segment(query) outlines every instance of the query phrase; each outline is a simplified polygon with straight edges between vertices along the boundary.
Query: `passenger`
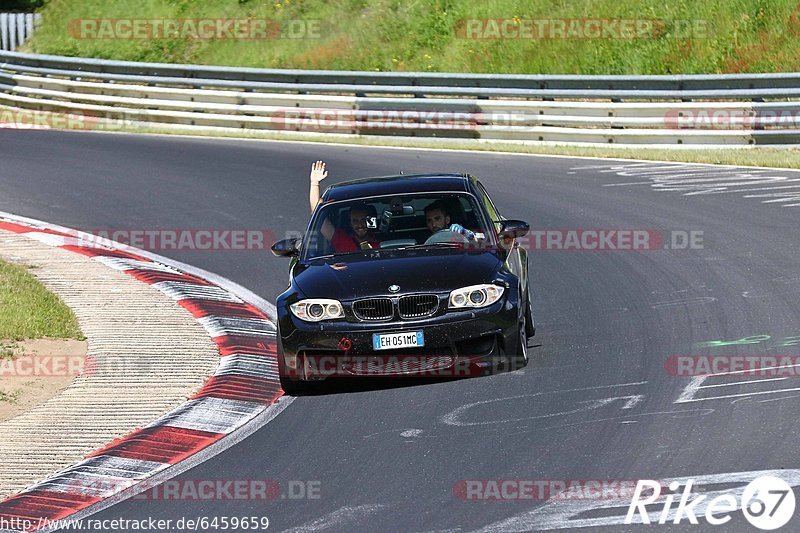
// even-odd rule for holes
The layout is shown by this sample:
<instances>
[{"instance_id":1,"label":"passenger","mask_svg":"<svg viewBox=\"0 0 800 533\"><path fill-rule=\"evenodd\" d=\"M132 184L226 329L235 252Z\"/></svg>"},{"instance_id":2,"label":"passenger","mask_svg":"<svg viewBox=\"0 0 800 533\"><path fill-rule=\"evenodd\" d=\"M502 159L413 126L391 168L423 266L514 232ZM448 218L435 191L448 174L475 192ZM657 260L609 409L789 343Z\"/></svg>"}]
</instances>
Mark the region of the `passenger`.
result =
<instances>
[{"instance_id":1,"label":"passenger","mask_svg":"<svg viewBox=\"0 0 800 533\"><path fill-rule=\"evenodd\" d=\"M321 227L321 234L330 242L335 252L346 252L357 251L361 249L375 249L381 246L366 223L370 215L370 208L365 204L360 204L351 207L349 211L349 231L337 227L328 219L324 220ZM319 183L328 175L323 161L317 161L311 166L310 181L310 194L309 198L312 214L319 202L320 195L319 190Z\"/></svg>"},{"instance_id":2,"label":"passenger","mask_svg":"<svg viewBox=\"0 0 800 533\"><path fill-rule=\"evenodd\" d=\"M448 230L462 235L471 240L475 239L475 233L465 228L459 224L451 224L451 218L448 213L446 208L440 200L437 200L425 207L424 211L426 219L426 224L429 230L433 234L443 230Z\"/></svg>"}]
</instances>

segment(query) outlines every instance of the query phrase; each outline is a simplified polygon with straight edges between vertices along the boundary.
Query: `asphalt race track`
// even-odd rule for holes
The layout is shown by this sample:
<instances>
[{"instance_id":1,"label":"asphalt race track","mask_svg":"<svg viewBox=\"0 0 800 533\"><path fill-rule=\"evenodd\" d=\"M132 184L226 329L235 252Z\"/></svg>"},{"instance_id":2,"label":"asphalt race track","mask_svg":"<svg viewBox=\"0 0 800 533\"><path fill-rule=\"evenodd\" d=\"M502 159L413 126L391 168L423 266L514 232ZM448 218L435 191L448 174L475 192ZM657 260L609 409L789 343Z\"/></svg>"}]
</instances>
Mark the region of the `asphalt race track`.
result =
<instances>
[{"instance_id":1,"label":"asphalt race track","mask_svg":"<svg viewBox=\"0 0 800 533\"><path fill-rule=\"evenodd\" d=\"M180 476L184 480L277 480L287 498L261 501L128 500L105 510L94 518L172 519L223 516L266 516L277 531L523 531L583 525L606 531L641 531L643 525L622 526L628 505L606 507L602 499L559 502L466 500L461 497L466 480L621 480L693 478L708 491L735 487L738 473L781 469L800 486L797 411L800 406L800 381L791 378L756 382L732 375L699 381L671 375L664 366L673 355L800 355L800 233L797 228L800 210L784 191L800 174L788 171L699 173L690 167L622 163L622 171L598 160L255 142L59 132L0 130L0 210L85 230L132 229L264 229L279 233L304 230L308 220L308 170L312 160L325 159L331 174L323 185L346 179L411 171L462 171L480 176L504 216L528 220L534 229L646 229L702 232L702 248L641 251L540 249L529 252L536 333L531 364L522 371L466 380L321 389L320 394L299 398L271 423L237 446ZM286 287L288 262L265 251L163 251L157 252L225 276L272 301ZM651 530L754 531L739 512L724 526L657 526ZM296 499L286 492L292 481L312 482L320 497ZM738 344L703 343L750 338Z\"/></svg>"}]
</instances>

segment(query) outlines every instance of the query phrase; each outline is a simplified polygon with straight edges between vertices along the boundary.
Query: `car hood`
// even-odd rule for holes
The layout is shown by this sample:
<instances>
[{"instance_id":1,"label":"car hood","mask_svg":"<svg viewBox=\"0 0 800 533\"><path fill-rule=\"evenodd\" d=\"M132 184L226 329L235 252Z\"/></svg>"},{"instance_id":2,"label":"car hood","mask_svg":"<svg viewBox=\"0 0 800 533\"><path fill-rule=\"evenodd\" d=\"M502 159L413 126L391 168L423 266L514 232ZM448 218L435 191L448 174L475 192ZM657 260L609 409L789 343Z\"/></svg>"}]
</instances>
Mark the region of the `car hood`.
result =
<instances>
[{"instance_id":1,"label":"car hood","mask_svg":"<svg viewBox=\"0 0 800 533\"><path fill-rule=\"evenodd\" d=\"M400 286L399 294L414 292L436 292L447 291L466 286L493 281L503 262L497 251L455 252L451 250L420 249L418 250L392 251L386 250L317 259L295 265L293 273L294 282L306 297L326 297L342 300L381 295L390 296L389 285Z\"/></svg>"}]
</instances>

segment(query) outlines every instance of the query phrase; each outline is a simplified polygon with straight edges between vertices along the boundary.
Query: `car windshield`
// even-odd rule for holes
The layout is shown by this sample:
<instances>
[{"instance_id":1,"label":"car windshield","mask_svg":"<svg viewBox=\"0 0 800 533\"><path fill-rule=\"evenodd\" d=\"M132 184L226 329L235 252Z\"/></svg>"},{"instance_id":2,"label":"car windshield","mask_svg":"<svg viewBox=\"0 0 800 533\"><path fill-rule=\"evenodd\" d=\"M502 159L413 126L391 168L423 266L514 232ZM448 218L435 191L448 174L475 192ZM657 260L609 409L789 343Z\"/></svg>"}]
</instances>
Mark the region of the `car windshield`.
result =
<instances>
[{"instance_id":1,"label":"car windshield","mask_svg":"<svg viewBox=\"0 0 800 533\"><path fill-rule=\"evenodd\" d=\"M313 218L312 224L303 241L303 259L307 260L322 256L347 254L361 252L366 249L409 249L425 247L437 247L457 249L472 248L493 243L491 231L487 229L486 222L475 198L469 194L450 193L444 194L427 193L409 195L377 197L331 203L320 207ZM452 231L448 229L454 224L460 225L466 231Z\"/></svg>"}]
</instances>

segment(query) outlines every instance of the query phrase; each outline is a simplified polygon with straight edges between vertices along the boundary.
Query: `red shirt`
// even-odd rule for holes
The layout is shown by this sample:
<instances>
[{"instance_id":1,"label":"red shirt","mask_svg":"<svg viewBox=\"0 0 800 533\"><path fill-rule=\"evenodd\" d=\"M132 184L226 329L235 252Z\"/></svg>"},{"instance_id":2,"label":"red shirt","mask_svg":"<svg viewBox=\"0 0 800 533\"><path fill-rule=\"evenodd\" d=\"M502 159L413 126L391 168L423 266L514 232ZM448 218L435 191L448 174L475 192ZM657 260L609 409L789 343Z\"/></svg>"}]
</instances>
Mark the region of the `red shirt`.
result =
<instances>
[{"instance_id":1,"label":"red shirt","mask_svg":"<svg viewBox=\"0 0 800 533\"><path fill-rule=\"evenodd\" d=\"M360 240L359 240L353 235L340 228L336 228L334 233L331 239L331 243L335 252L348 252L361 250ZM373 236L369 235L363 240L370 244L372 248L376 249L380 247L380 243Z\"/></svg>"}]
</instances>

